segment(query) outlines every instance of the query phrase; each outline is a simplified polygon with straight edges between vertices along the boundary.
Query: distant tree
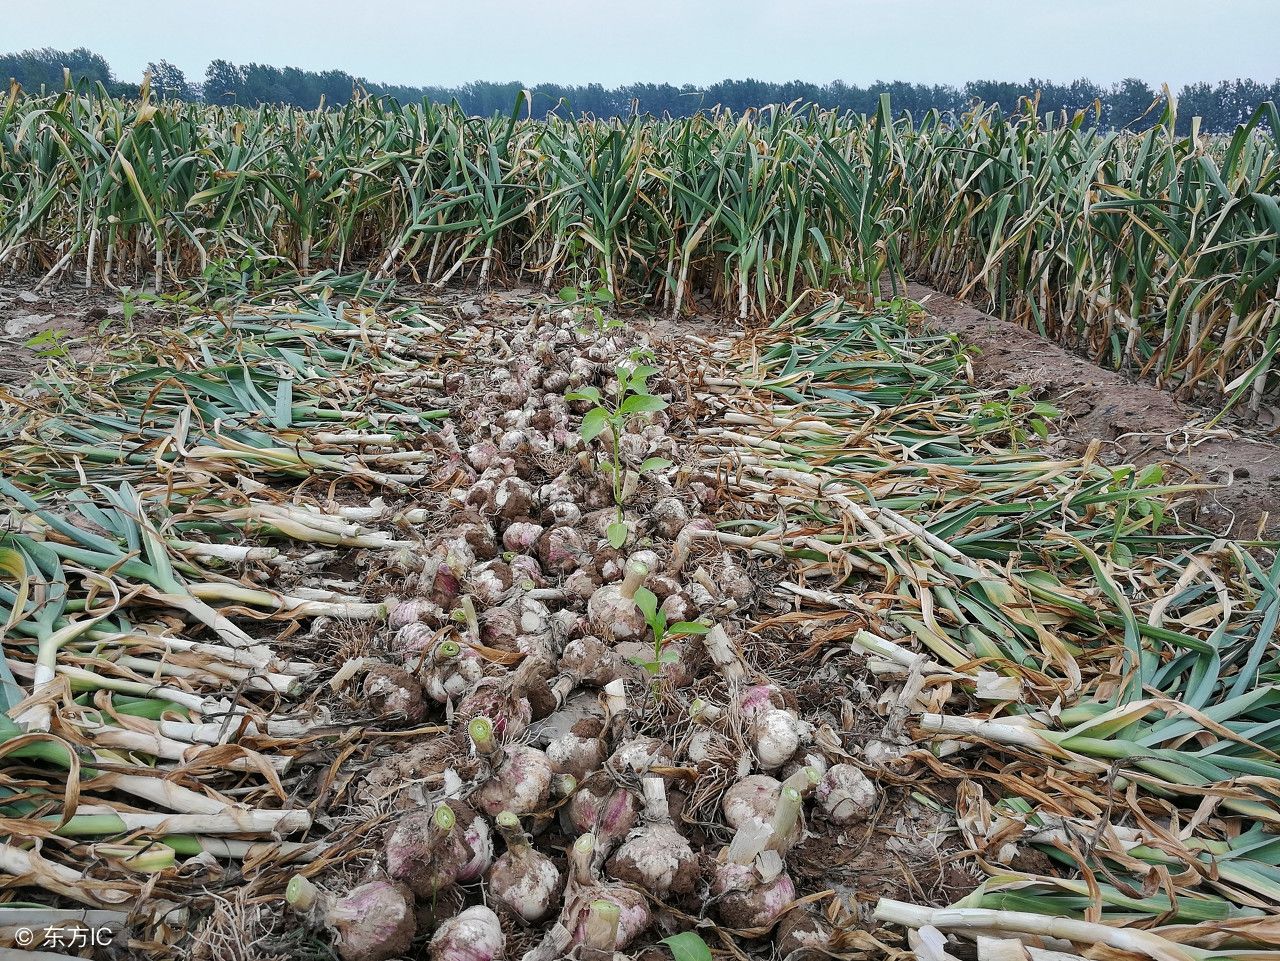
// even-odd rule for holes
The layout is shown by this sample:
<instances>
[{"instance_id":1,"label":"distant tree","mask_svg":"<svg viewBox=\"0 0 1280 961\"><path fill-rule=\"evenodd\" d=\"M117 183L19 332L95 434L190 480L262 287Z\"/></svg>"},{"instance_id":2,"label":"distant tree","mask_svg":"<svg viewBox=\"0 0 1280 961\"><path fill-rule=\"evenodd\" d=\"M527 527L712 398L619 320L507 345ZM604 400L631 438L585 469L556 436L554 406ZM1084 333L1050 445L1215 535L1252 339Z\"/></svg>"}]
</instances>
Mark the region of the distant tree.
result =
<instances>
[{"instance_id":1,"label":"distant tree","mask_svg":"<svg viewBox=\"0 0 1280 961\"><path fill-rule=\"evenodd\" d=\"M290 103L288 91L284 88L281 71L277 67L250 62L241 68L243 73L243 88L240 100L244 105L257 105L267 103Z\"/></svg>"},{"instance_id":2,"label":"distant tree","mask_svg":"<svg viewBox=\"0 0 1280 961\"><path fill-rule=\"evenodd\" d=\"M1096 121L1095 108L1104 96L1103 89L1089 80L1081 78L1066 84L1058 84L1033 78L1027 81L1026 87L1033 92L1032 96L1036 103L1038 115L1042 118L1049 115L1055 123L1072 121L1077 114L1082 112Z\"/></svg>"},{"instance_id":3,"label":"distant tree","mask_svg":"<svg viewBox=\"0 0 1280 961\"><path fill-rule=\"evenodd\" d=\"M1025 84L990 80L972 81L963 86L963 94L968 106L978 102L986 106L998 105L1005 112L1010 114L1016 112L1022 99L1032 93Z\"/></svg>"},{"instance_id":4,"label":"distant tree","mask_svg":"<svg viewBox=\"0 0 1280 961\"><path fill-rule=\"evenodd\" d=\"M204 100L209 103L224 104L238 102L243 94L244 76L241 68L224 59L214 59L206 69L203 91Z\"/></svg>"},{"instance_id":5,"label":"distant tree","mask_svg":"<svg viewBox=\"0 0 1280 961\"><path fill-rule=\"evenodd\" d=\"M317 75L316 89L327 105L338 106L349 102L357 83L357 79L345 72L330 69Z\"/></svg>"},{"instance_id":6,"label":"distant tree","mask_svg":"<svg viewBox=\"0 0 1280 961\"><path fill-rule=\"evenodd\" d=\"M1181 134L1189 134L1193 118L1199 116L1203 130L1217 129L1220 123L1219 103L1213 86L1205 81L1186 85L1177 93L1177 132Z\"/></svg>"},{"instance_id":7,"label":"distant tree","mask_svg":"<svg viewBox=\"0 0 1280 961\"><path fill-rule=\"evenodd\" d=\"M0 78L17 80L28 92L37 93L43 90L50 92L63 89L65 71L69 72L72 83L102 84L114 93L116 81L105 58L85 48L63 51L45 47L0 55Z\"/></svg>"},{"instance_id":8,"label":"distant tree","mask_svg":"<svg viewBox=\"0 0 1280 961\"><path fill-rule=\"evenodd\" d=\"M191 99L191 89L182 70L165 59L158 62L148 63L147 69L151 76L151 88L155 96L160 99Z\"/></svg>"},{"instance_id":9,"label":"distant tree","mask_svg":"<svg viewBox=\"0 0 1280 961\"><path fill-rule=\"evenodd\" d=\"M1134 78L1127 78L1111 88L1105 95L1104 120L1109 126L1139 131L1148 129L1160 119L1160 107L1153 107L1158 96L1145 81Z\"/></svg>"},{"instance_id":10,"label":"distant tree","mask_svg":"<svg viewBox=\"0 0 1280 961\"><path fill-rule=\"evenodd\" d=\"M1224 130L1248 122L1260 104L1273 96L1271 87L1250 79L1238 79L1231 84L1231 110L1228 118L1229 126L1224 126Z\"/></svg>"},{"instance_id":11,"label":"distant tree","mask_svg":"<svg viewBox=\"0 0 1280 961\"><path fill-rule=\"evenodd\" d=\"M358 88L371 96L405 103L425 100L441 103L455 102L471 116L509 115L523 89L531 91L533 116L589 114L604 118L638 114L687 116L719 106L737 113L771 104L797 102L866 115L875 114L882 94L888 93L895 116L908 113L916 119L932 109L951 117L979 103L1012 114L1033 105L1039 119L1054 123L1070 122L1082 112L1087 122L1134 130L1148 130L1163 115L1158 94L1142 80L1130 78L1105 88L1084 78L1064 84L1032 78L1024 82L980 80L959 87L879 80L864 87L837 81L822 85L796 80L779 83L750 78L723 80L706 86L636 83L609 89L600 84L574 85L479 81L454 87L379 84L336 69L322 72L252 63L241 66L221 58L210 62L199 90L188 82L180 69L164 59L150 65L153 91L161 98L191 98L198 95L213 104L286 104L310 109L346 104ZM0 55L0 81L13 76L30 92L61 90L64 67L78 86L100 84L112 95L137 96L137 85L117 83L103 57L81 47L68 52L44 48ZM1239 79L1215 84L1195 83L1184 86L1178 96L1178 131L1187 133L1193 116L1200 116L1202 132L1228 132L1249 119L1263 102L1280 100L1280 78L1271 84Z\"/></svg>"}]
</instances>

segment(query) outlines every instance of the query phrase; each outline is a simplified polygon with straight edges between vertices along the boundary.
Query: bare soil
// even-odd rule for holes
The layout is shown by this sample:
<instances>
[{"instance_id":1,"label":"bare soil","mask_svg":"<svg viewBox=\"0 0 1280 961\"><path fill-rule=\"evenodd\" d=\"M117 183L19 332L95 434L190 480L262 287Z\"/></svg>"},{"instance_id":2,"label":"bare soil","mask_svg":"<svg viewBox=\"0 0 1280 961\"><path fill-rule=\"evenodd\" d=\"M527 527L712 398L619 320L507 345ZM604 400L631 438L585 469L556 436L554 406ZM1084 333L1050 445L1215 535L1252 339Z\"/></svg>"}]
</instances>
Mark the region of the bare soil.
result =
<instances>
[{"instance_id":1,"label":"bare soil","mask_svg":"<svg viewBox=\"0 0 1280 961\"><path fill-rule=\"evenodd\" d=\"M12 386L20 390L38 373L44 370L49 357L67 355L85 363L95 358L101 343L99 332L107 325L123 322L124 310L119 294L102 288L86 289L65 284L36 288L37 277L10 277L0 285L0 386ZM130 320L135 330L159 324L162 316L154 310L139 309Z\"/></svg>"},{"instance_id":2,"label":"bare soil","mask_svg":"<svg viewBox=\"0 0 1280 961\"><path fill-rule=\"evenodd\" d=\"M1204 482L1222 485L1201 495L1189 520L1215 532L1243 538L1280 534L1280 445L1234 428L1205 428L1214 414L1175 400L1167 391L1136 382L1122 373L1106 370L1052 343L1037 334L997 318L921 284L910 283L906 294L925 306L928 327L953 333L970 349L974 379L983 386L1009 389L1028 384L1036 397L1051 402L1063 411L1052 445L1066 455L1081 455L1096 438L1102 445L1100 456L1105 463L1172 464L1185 476L1166 476L1167 482Z\"/></svg>"}]
</instances>

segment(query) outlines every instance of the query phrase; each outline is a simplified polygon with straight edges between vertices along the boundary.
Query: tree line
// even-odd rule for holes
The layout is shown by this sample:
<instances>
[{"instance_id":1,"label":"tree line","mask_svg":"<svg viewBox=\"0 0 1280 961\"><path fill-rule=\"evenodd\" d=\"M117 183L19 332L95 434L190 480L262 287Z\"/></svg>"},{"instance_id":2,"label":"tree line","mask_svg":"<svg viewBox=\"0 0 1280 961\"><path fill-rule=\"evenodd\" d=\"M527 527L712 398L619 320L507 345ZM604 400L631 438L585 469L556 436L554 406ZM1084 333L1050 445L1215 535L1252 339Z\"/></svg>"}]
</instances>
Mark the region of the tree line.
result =
<instances>
[{"instance_id":1,"label":"tree line","mask_svg":"<svg viewBox=\"0 0 1280 961\"><path fill-rule=\"evenodd\" d=\"M479 81L454 87L384 85L338 70L316 71L254 63L236 64L221 58L210 63L201 82L191 82L180 68L164 60L148 64L153 95L163 99L202 100L209 103L246 105L285 104L310 109L344 104L356 96L390 97L402 102L426 99L438 102L456 101L467 112L478 117L511 110L522 90L532 91L534 112L624 117L635 113L686 116L718 106L739 111L768 104L800 101L831 109L874 113L881 93L889 93L895 112L908 111L917 116L931 109L958 114L977 100L1013 111L1028 97L1040 115L1071 116L1082 110L1091 123L1142 130L1159 121L1161 93L1134 77L1105 85L1082 79L1063 84L1032 78L1024 82L974 81L960 86L881 81L864 87L837 81L826 84L727 79L707 86L637 83L611 88L598 84L574 85ZM117 79L103 56L83 48L67 51L43 48L0 55L0 78L8 76L32 93L62 89L66 70L75 83L99 84L114 96L137 95L138 85ZM1261 102L1280 101L1280 78L1269 84L1247 79L1189 83L1177 91L1179 126L1185 131L1194 115L1202 118L1202 131L1225 132L1246 121Z\"/></svg>"}]
</instances>

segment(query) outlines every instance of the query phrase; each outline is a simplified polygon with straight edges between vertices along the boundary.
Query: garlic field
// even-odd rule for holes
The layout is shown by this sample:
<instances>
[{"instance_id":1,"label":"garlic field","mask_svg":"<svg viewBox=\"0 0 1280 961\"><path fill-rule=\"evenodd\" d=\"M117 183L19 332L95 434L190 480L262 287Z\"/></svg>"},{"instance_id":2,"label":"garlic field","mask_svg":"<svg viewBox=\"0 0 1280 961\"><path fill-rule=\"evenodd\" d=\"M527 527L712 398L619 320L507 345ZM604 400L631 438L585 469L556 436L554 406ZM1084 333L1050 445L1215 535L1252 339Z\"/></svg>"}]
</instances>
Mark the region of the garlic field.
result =
<instances>
[{"instance_id":1,"label":"garlic field","mask_svg":"<svg viewBox=\"0 0 1280 961\"><path fill-rule=\"evenodd\" d=\"M69 957L49 932L94 931L75 955L120 958L270 959L843 958L1269 958L1277 939L1280 697L1274 685L1280 570L1257 544L1232 542L1182 523L1180 510L1204 485L1044 448L1057 413L1048 402L975 384L957 341L929 331L905 300L859 307L833 298L751 330L604 311L595 300L538 296L362 297L316 285L272 300L104 336L93 361L57 356L27 384L0 391L0 617L5 625L3 749L0 942Z\"/></svg>"}]
</instances>

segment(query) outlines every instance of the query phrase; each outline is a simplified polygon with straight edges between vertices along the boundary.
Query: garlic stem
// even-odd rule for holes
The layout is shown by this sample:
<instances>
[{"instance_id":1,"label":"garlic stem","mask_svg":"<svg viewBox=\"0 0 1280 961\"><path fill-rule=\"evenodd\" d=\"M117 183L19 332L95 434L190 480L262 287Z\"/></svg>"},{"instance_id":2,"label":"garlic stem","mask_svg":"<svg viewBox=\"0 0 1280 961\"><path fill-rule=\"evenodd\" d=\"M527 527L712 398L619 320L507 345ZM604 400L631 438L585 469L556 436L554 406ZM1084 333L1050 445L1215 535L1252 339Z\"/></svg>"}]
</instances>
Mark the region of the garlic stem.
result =
<instances>
[{"instance_id":1,"label":"garlic stem","mask_svg":"<svg viewBox=\"0 0 1280 961\"><path fill-rule=\"evenodd\" d=\"M578 780L574 775L566 773L557 778L553 784L553 790L556 795L563 798L567 798L573 795L577 789L578 785Z\"/></svg>"},{"instance_id":2,"label":"garlic stem","mask_svg":"<svg viewBox=\"0 0 1280 961\"><path fill-rule=\"evenodd\" d=\"M642 563L632 561L627 564L623 580L619 590L621 597L627 600L633 600L637 591L642 585L649 572L648 567Z\"/></svg>"},{"instance_id":3,"label":"garlic stem","mask_svg":"<svg viewBox=\"0 0 1280 961\"><path fill-rule=\"evenodd\" d=\"M737 652L735 651L723 626L716 624L703 637L704 648L717 669L717 672L732 684L745 681L747 674L746 668Z\"/></svg>"},{"instance_id":4,"label":"garlic stem","mask_svg":"<svg viewBox=\"0 0 1280 961\"><path fill-rule=\"evenodd\" d=\"M624 680L617 678L607 683L603 689L605 696L605 704L608 717L612 718L626 713L628 707Z\"/></svg>"},{"instance_id":5,"label":"garlic stem","mask_svg":"<svg viewBox=\"0 0 1280 961\"><path fill-rule=\"evenodd\" d=\"M489 758L492 763L501 760L501 749L494 739L492 722L485 716L473 718L468 725L468 731L479 753Z\"/></svg>"},{"instance_id":6,"label":"garlic stem","mask_svg":"<svg viewBox=\"0 0 1280 961\"><path fill-rule=\"evenodd\" d=\"M464 620L467 626L469 638L473 644L478 644L480 639L480 630L473 600L470 595L464 595L460 600Z\"/></svg>"},{"instance_id":7,"label":"garlic stem","mask_svg":"<svg viewBox=\"0 0 1280 961\"><path fill-rule=\"evenodd\" d=\"M722 716L723 712L721 708L707 702L701 698L697 698L691 703L689 711L691 720L703 724L712 724Z\"/></svg>"},{"instance_id":8,"label":"garlic stem","mask_svg":"<svg viewBox=\"0 0 1280 961\"><path fill-rule=\"evenodd\" d=\"M806 796L813 791L822 780L823 774L819 769L813 766L805 766L794 773L783 782L783 789L790 787L800 792L801 796Z\"/></svg>"},{"instance_id":9,"label":"garlic stem","mask_svg":"<svg viewBox=\"0 0 1280 961\"><path fill-rule=\"evenodd\" d=\"M596 839L593 833L588 832L580 836L574 843L570 852L570 873L574 882L580 885L590 884L593 879L593 860L596 844Z\"/></svg>"},{"instance_id":10,"label":"garlic stem","mask_svg":"<svg viewBox=\"0 0 1280 961\"><path fill-rule=\"evenodd\" d=\"M620 910L617 904L602 898L591 902L588 909L583 944L588 951L604 953L606 957L611 957L616 948L620 917Z\"/></svg>"},{"instance_id":11,"label":"garlic stem","mask_svg":"<svg viewBox=\"0 0 1280 961\"><path fill-rule=\"evenodd\" d=\"M654 776L643 778L642 789L645 805L645 816L648 821L661 822L670 820L669 808L663 778Z\"/></svg>"},{"instance_id":12,"label":"garlic stem","mask_svg":"<svg viewBox=\"0 0 1280 961\"><path fill-rule=\"evenodd\" d=\"M177 550L197 560L210 561L220 561L230 563L249 563L272 560L280 555L280 550L268 547L195 542L177 539L172 539L167 542Z\"/></svg>"},{"instance_id":13,"label":"garlic stem","mask_svg":"<svg viewBox=\"0 0 1280 961\"><path fill-rule=\"evenodd\" d=\"M1130 928L1120 928L1093 922L1026 912L971 908L932 908L913 905L882 897L874 910L875 920L915 928L932 926L945 931L996 931L1061 939L1087 945L1105 944L1113 948L1162 961L1189 961L1203 957L1208 953L1201 949L1176 943L1151 932Z\"/></svg>"},{"instance_id":14,"label":"garlic stem","mask_svg":"<svg viewBox=\"0 0 1280 961\"><path fill-rule=\"evenodd\" d=\"M802 798L800 792L795 787L783 786L771 825L771 835L766 846L768 848L775 848L781 842L790 837L799 819L802 805Z\"/></svg>"},{"instance_id":15,"label":"garlic stem","mask_svg":"<svg viewBox=\"0 0 1280 961\"><path fill-rule=\"evenodd\" d=\"M527 835L523 830L517 815L510 811L501 811L495 821L496 825L506 844L509 851L523 853L530 849L530 843Z\"/></svg>"},{"instance_id":16,"label":"garlic stem","mask_svg":"<svg viewBox=\"0 0 1280 961\"><path fill-rule=\"evenodd\" d=\"M433 814L433 824L443 835L447 835L452 831L456 824L456 815L452 809L446 804L443 803L437 806Z\"/></svg>"},{"instance_id":17,"label":"garlic stem","mask_svg":"<svg viewBox=\"0 0 1280 961\"><path fill-rule=\"evenodd\" d=\"M306 911L310 909L320 896L321 890L307 878L300 874L295 874L290 880L287 885L285 894L286 900L295 910Z\"/></svg>"},{"instance_id":18,"label":"garlic stem","mask_svg":"<svg viewBox=\"0 0 1280 961\"><path fill-rule=\"evenodd\" d=\"M634 470L627 470L624 475L620 500L622 504L628 504L635 495L639 482L639 476Z\"/></svg>"},{"instance_id":19,"label":"garlic stem","mask_svg":"<svg viewBox=\"0 0 1280 961\"><path fill-rule=\"evenodd\" d=\"M800 792L795 787L783 787L771 823L767 826L751 820L743 823L730 843L728 857L731 862L741 865L749 864L761 853L774 847L791 836L800 815L802 803Z\"/></svg>"},{"instance_id":20,"label":"garlic stem","mask_svg":"<svg viewBox=\"0 0 1280 961\"><path fill-rule=\"evenodd\" d=\"M732 863L745 866L751 863L759 853L765 849L771 836L771 827L754 820L748 820L741 825L730 842L727 852L728 860Z\"/></svg>"}]
</instances>

